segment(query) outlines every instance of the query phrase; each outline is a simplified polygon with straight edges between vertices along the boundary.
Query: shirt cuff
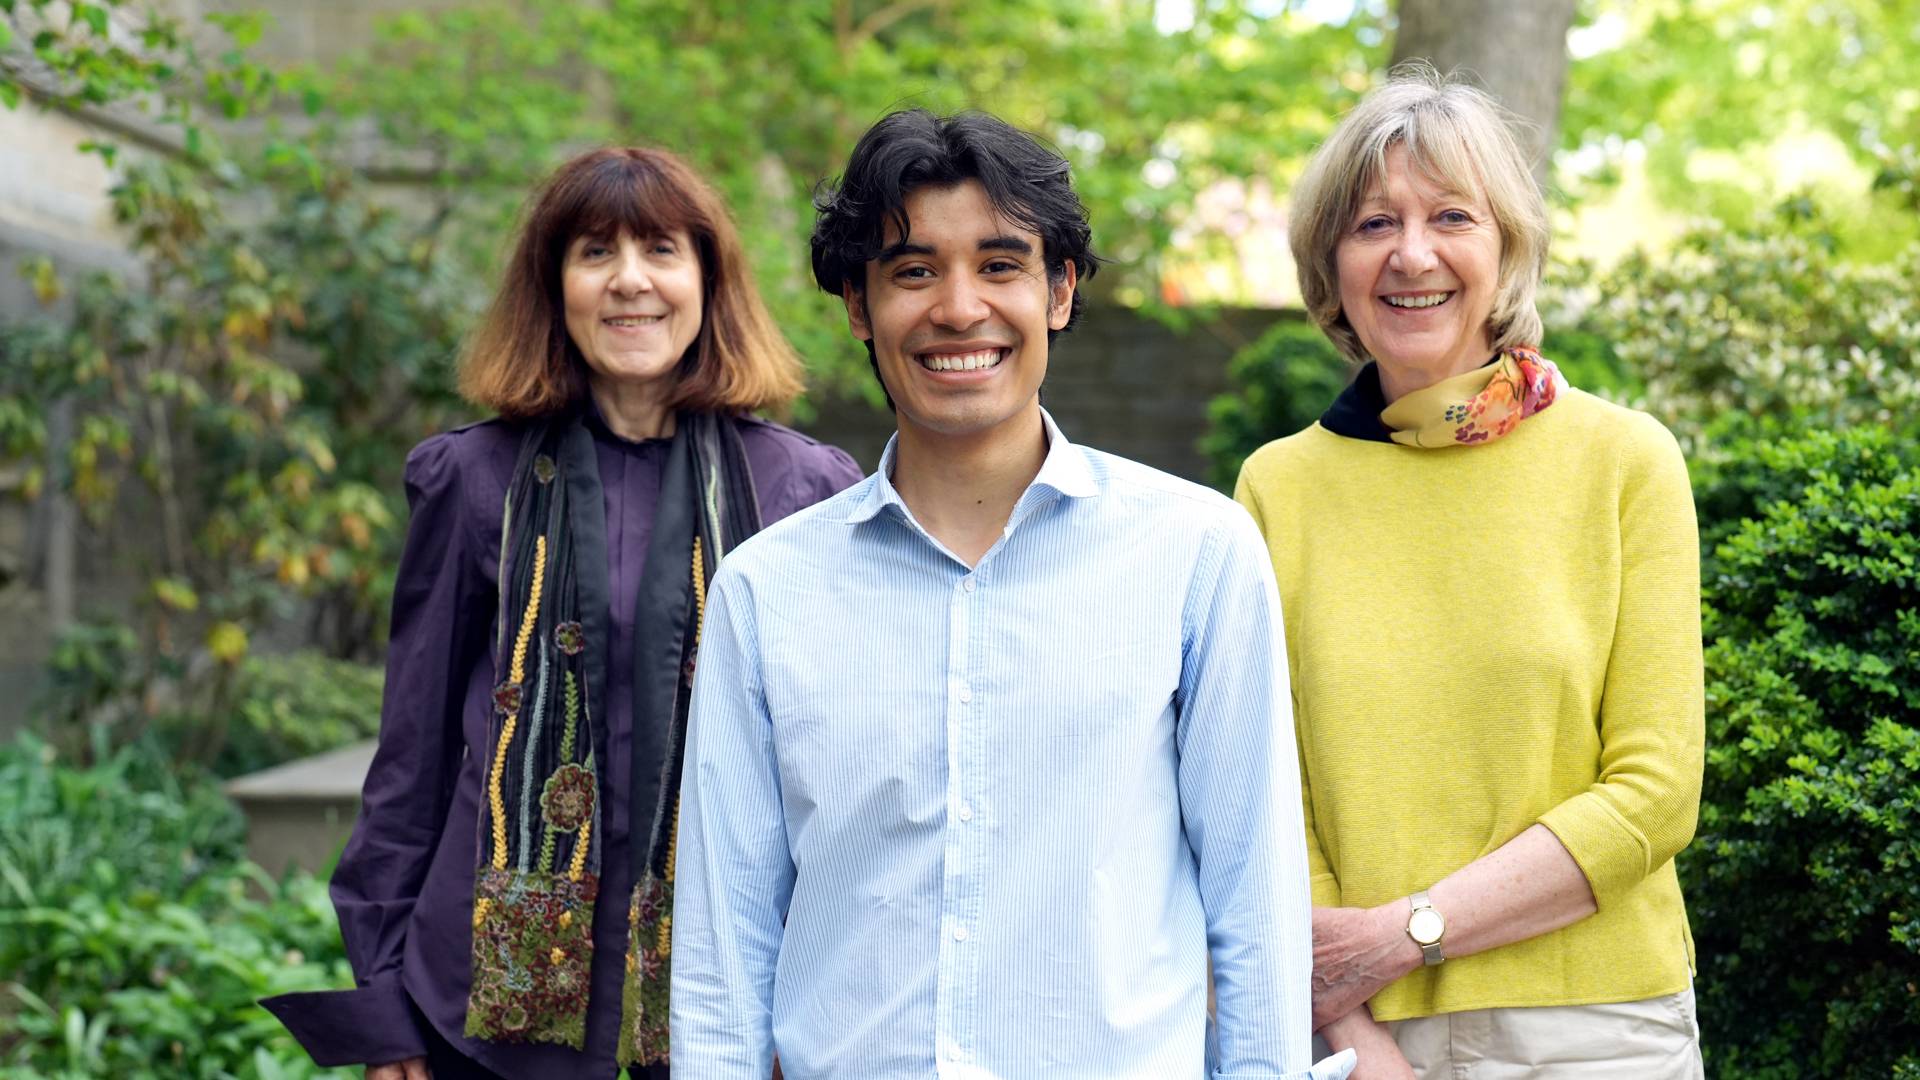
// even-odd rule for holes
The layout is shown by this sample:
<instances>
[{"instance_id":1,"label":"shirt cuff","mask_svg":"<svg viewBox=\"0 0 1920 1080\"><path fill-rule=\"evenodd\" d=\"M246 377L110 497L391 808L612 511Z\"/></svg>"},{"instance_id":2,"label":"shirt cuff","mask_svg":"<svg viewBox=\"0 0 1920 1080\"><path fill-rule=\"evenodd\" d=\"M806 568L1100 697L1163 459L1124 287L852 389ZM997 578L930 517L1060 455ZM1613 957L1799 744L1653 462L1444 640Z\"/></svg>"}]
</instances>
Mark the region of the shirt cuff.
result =
<instances>
[{"instance_id":1,"label":"shirt cuff","mask_svg":"<svg viewBox=\"0 0 1920 1080\"><path fill-rule=\"evenodd\" d=\"M1212 1080L1345 1080L1354 1069L1357 1059L1354 1049L1346 1049L1321 1060L1305 1071L1281 1074L1253 1073L1228 1073L1215 1071Z\"/></svg>"},{"instance_id":2,"label":"shirt cuff","mask_svg":"<svg viewBox=\"0 0 1920 1080\"><path fill-rule=\"evenodd\" d=\"M413 1007L397 973L359 989L292 993L263 999L259 1003L282 1023L318 1066L326 1067L390 1064L426 1054L426 1042L413 1017Z\"/></svg>"}]
</instances>

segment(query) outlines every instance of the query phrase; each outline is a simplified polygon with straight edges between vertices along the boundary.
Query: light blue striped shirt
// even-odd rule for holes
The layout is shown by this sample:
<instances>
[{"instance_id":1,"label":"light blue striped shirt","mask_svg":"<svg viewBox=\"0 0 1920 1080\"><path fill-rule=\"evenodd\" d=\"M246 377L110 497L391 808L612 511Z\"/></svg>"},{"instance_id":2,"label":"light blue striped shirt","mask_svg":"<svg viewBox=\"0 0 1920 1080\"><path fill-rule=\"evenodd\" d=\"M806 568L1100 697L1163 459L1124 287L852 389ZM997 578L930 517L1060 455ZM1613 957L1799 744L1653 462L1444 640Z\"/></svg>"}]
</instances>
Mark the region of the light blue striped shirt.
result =
<instances>
[{"instance_id":1,"label":"light blue striped shirt","mask_svg":"<svg viewBox=\"0 0 1920 1080\"><path fill-rule=\"evenodd\" d=\"M770 527L727 558L711 589L693 699L675 881L671 1050L674 1072L701 1080L764 1079L776 1050L789 1080L925 1077L1178 1080L1214 1077L1343 1077L1339 1064L1309 1072L1310 904L1281 620L1267 553L1248 514L1224 496L1114 456L1069 444L1048 416L1049 452L996 544L971 569L918 525L890 482L892 444L874 477ZM1218 990L1217 1040L1210 1038L1206 1006L1209 956Z\"/></svg>"}]
</instances>

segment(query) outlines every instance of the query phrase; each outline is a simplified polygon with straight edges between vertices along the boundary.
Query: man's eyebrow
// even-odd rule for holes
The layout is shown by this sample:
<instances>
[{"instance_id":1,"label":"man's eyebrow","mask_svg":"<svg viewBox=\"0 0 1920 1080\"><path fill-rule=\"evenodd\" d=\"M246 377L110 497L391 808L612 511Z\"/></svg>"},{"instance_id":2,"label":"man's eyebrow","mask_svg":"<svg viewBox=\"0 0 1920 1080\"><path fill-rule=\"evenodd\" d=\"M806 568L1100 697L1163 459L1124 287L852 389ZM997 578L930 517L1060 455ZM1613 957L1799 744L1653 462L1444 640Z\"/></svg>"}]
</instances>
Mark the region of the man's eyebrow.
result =
<instances>
[{"instance_id":1,"label":"man's eyebrow","mask_svg":"<svg viewBox=\"0 0 1920 1080\"><path fill-rule=\"evenodd\" d=\"M1034 250L1033 245L1023 238L1016 235L1007 234L982 239L977 246L979 251L1005 251L1030 256Z\"/></svg>"},{"instance_id":2,"label":"man's eyebrow","mask_svg":"<svg viewBox=\"0 0 1920 1080\"><path fill-rule=\"evenodd\" d=\"M882 249L875 257L875 261L884 264L909 255L931 256L935 250L929 245L907 241L902 241Z\"/></svg>"}]
</instances>

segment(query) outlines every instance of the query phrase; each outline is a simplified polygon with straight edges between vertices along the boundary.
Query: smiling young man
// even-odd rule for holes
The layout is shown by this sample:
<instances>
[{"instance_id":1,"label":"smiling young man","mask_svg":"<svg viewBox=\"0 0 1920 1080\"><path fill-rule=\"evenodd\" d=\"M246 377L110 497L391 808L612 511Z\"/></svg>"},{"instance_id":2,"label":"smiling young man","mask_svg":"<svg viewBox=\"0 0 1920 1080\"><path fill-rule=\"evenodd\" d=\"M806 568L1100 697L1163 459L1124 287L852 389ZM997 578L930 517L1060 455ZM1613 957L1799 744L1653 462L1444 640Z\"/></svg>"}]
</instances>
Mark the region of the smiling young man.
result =
<instances>
[{"instance_id":1,"label":"smiling young man","mask_svg":"<svg viewBox=\"0 0 1920 1080\"><path fill-rule=\"evenodd\" d=\"M765 1078L776 1054L790 1080L917 1077L1180 1080L1344 1076L1342 1062L1309 1071L1309 927L1303 832L1277 598L1263 546L1246 512L1216 493L1068 441L1038 403L1052 339L1075 321L1078 283L1095 271L1088 224L1064 160L1018 130L979 113L940 118L918 110L889 115L860 139L840 185L821 196L812 257L818 284L842 299L893 405L898 428L875 474L838 497L769 529L729 557L708 599L676 856L672 1045L674 1066L700 1078ZM1218 1024L1208 1038L1208 961L1217 987Z\"/></svg>"}]
</instances>

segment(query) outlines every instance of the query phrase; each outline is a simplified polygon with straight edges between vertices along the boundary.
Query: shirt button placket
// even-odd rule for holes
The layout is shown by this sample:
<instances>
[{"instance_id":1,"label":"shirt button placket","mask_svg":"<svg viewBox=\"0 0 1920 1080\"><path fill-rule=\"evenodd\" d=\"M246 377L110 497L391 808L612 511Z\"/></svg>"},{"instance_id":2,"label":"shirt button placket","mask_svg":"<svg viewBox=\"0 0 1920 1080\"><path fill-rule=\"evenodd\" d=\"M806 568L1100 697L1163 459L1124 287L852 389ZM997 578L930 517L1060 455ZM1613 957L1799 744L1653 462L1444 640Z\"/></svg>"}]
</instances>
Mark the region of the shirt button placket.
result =
<instances>
[{"instance_id":1,"label":"shirt button placket","mask_svg":"<svg viewBox=\"0 0 1920 1080\"><path fill-rule=\"evenodd\" d=\"M980 899L978 830L967 825L974 815L971 792L979 785L981 729L976 713L974 689L970 682L972 602L978 587L975 575L962 576L950 596L946 720L948 757L947 806L956 809L949 817L944 846L942 917L949 928L941 947L935 1039L939 1055L957 1064L971 1059L978 988L973 922L978 918Z\"/></svg>"}]
</instances>

